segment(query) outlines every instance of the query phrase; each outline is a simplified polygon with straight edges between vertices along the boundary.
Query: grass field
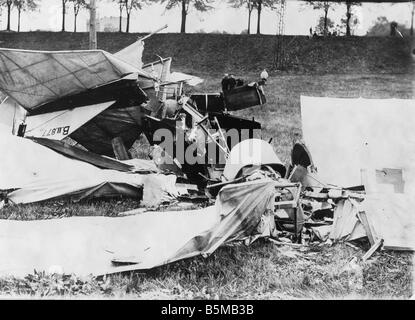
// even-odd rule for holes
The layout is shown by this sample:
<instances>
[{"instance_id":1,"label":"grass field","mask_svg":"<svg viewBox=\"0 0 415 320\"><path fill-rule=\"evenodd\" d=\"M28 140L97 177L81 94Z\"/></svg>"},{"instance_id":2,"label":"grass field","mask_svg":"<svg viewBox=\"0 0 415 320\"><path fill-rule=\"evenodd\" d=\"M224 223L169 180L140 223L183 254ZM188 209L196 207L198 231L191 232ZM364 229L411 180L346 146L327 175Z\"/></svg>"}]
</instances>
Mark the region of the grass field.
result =
<instances>
[{"instance_id":1,"label":"grass field","mask_svg":"<svg viewBox=\"0 0 415 320\"><path fill-rule=\"evenodd\" d=\"M411 274L411 255L402 253L375 254L369 263L365 264L357 274L347 270L347 265L351 258L362 256L365 251L340 244L330 247L310 247L300 251L279 247L264 241L259 241L248 247L241 245L220 248L207 259L200 257L181 261L145 272L125 273L102 278L79 278L73 275L69 276L34 274L23 279L5 278L0 279L1 295L12 295L42 297L89 298L100 297L152 299L304 299L356 299L390 298L403 299L411 296L412 279Z\"/></svg>"},{"instance_id":2,"label":"grass field","mask_svg":"<svg viewBox=\"0 0 415 320\"><path fill-rule=\"evenodd\" d=\"M261 122L263 127L262 133L265 140L273 137L273 145L277 153L283 161L288 161L293 140L297 137L301 137L300 95L305 95L321 97L356 98L360 97L367 98L394 98L411 99L415 96L413 75L409 73L405 74L352 74L348 75L340 74L318 75L291 75L272 73L265 89L267 101L266 106L254 107L236 112L234 114L248 118L254 117L257 121ZM219 73L213 74L195 73L206 80L199 88L191 90L196 91L217 92L220 88L220 80L223 75ZM240 74L235 75L249 81L258 80L260 69L258 73Z\"/></svg>"},{"instance_id":3,"label":"grass field","mask_svg":"<svg viewBox=\"0 0 415 320\"><path fill-rule=\"evenodd\" d=\"M79 278L75 276L65 276L38 274L31 275L23 279L5 278L0 279L0 294L7 296L13 295L42 297L46 296L87 298L98 297L153 299L239 299L336 298L393 298L406 299L412 295L412 265L413 255L408 253L388 252L375 253L372 259L366 264L361 264L358 273L346 269L352 257L361 257L368 248L363 244L356 249L344 244L329 246L313 246L299 250L288 247L278 247L271 243L261 240L248 247L241 245L220 248L207 259L199 257L177 262L145 272L135 272L115 275L104 278ZM301 136L300 95L343 97L392 98L413 98L412 74L358 75L285 75L271 74L266 90L268 103L264 106L251 108L236 113L263 122L263 138L273 137L274 148L283 161L288 160L293 137ZM109 201L82 203L69 206L64 203L43 205L39 204L7 208L0 211L1 218L22 219L56 218L78 215L101 215L116 216L118 212L139 206L135 201ZM200 73L196 71L192 73L204 77L205 83L194 91L218 91L222 73ZM257 80L257 73L238 75L248 80Z\"/></svg>"}]
</instances>

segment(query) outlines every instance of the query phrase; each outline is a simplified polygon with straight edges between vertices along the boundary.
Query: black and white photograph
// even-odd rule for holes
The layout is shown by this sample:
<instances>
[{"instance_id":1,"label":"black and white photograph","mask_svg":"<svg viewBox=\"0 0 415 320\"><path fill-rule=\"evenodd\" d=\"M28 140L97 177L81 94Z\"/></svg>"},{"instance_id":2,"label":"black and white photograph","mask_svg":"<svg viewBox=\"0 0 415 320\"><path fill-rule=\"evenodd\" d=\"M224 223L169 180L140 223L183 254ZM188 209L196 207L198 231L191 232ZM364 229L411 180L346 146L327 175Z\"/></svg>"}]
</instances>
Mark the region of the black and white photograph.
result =
<instances>
[{"instance_id":1,"label":"black and white photograph","mask_svg":"<svg viewBox=\"0 0 415 320\"><path fill-rule=\"evenodd\" d=\"M0 0L0 300L111 300L160 301L152 310L161 317L256 316L261 308L254 301L319 300L414 300L415 202L415 0L318 1L304 0ZM203 308L190 304L202 300Z\"/></svg>"}]
</instances>

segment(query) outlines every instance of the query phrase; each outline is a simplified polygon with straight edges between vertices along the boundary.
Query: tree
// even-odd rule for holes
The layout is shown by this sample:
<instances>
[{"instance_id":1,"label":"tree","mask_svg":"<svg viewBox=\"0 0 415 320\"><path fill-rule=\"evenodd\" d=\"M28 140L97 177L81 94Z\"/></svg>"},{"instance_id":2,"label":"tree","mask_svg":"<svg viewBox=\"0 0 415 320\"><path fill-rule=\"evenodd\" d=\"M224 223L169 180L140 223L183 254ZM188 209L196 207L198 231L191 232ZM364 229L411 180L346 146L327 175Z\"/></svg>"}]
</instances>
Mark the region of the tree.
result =
<instances>
[{"instance_id":1,"label":"tree","mask_svg":"<svg viewBox=\"0 0 415 320\"><path fill-rule=\"evenodd\" d=\"M307 0L306 4L307 6L311 6L314 10L322 10L324 11L323 20L323 28L321 32L320 30L320 34L327 35L328 29L328 23L329 21L328 14L330 10L334 10L334 7L336 4L330 1L317 1ZM319 26L320 24L320 19L319 21Z\"/></svg>"},{"instance_id":2,"label":"tree","mask_svg":"<svg viewBox=\"0 0 415 320\"><path fill-rule=\"evenodd\" d=\"M77 19L79 12L81 9L82 8L86 8L88 7L88 3L87 5L86 0L68 0L73 3L74 21L74 32L77 32Z\"/></svg>"},{"instance_id":3,"label":"tree","mask_svg":"<svg viewBox=\"0 0 415 320\"><path fill-rule=\"evenodd\" d=\"M14 0L1 0L0 3L1 6L6 6L7 8L7 25L6 30L9 31L11 30L10 20L11 16L11 11L13 7L14 3Z\"/></svg>"},{"instance_id":4,"label":"tree","mask_svg":"<svg viewBox=\"0 0 415 320\"><path fill-rule=\"evenodd\" d=\"M387 36L390 30L390 23L388 19L384 16L381 16L377 18L373 26L370 27L367 32L367 35L372 36Z\"/></svg>"},{"instance_id":5,"label":"tree","mask_svg":"<svg viewBox=\"0 0 415 320\"><path fill-rule=\"evenodd\" d=\"M259 34L261 33L260 28L261 30L261 17L262 9L266 7L270 8L271 9L275 9L277 4L281 2L286 0L255 0L255 7L257 10L257 32L255 33Z\"/></svg>"},{"instance_id":6,"label":"tree","mask_svg":"<svg viewBox=\"0 0 415 320\"><path fill-rule=\"evenodd\" d=\"M189 12L190 7L191 3L195 9L199 11L204 12L213 9L213 7L209 5L215 0L155 0L158 2L163 3L167 3L166 5L166 9L168 10L172 9L177 6L181 6L181 25L180 32L185 34L186 30L186 19Z\"/></svg>"},{"instance_id":7,"label":"tree","mask_svg":"<svg viewBox=\"0 0 415 320\"><path fill-rule=\"evenodd\" d=\"M38 6L37 0L14 0L12 4L16 7L18 15L18 27L17 31L20 32L21 18L21 12L24 11L34 11Z\"/></svg>"},{"instance_id":8,"label":"tree","mask_svg":"<svg viewBox=\"0 0 415 320\"><path fill-rule=\"evenodd\" d=\"M360 22L357 16L351 16L348 22L346 18L341 18L341 24L346 27L345 28L346 30L345 35L348 36L354 35L354 32Z\"/></svg>"},{"instance_id":9,"label":"tree","mask_svg":"<svg viewBox=\"0 0 415 320\"><path fill-rule=\"evenodd\" d=\"M62 0L62 27L61 31L64 32L65 32L65 26L66 10L66 6L69 1L70 0Z\"/></svg>"},{"instance_id":10,"label":"tree","mask_svg":"<svg viewBox=\"0 0 415 320\"><path fill-rule=\"evenodd\" d=\"M398 25L396 21L389 21L385 16L381 16L376 19L376 20L372 26L371 26L367 32L368 37L369 36L385 36L392 35L396 36L396 30L398 30L403 34L408 35L411 31L410 27L406 29L404 25ZM392 32L393 34L390 33Z\"/></svg>"},{"instance_id":11,"label":"tree","mask_svg":"<svg viewBox=\"0 0 415 320\"><path fill-rule=\"evenodd\" d=\"M118 2L119 8L119 31L121 34L122 30L122 15L124 8L124 0L115 0Z\"/></svg>"},{"instance_id":12,"label":"tree","mask_svg":"<svg viewBox=\"0 0 415 320\"><path fill-rule=\"evenodd\" d=\"M129 33L130 23L130 17L132 10L137 10L142 9L142 4L146 3L148 1L144 0L124 0L124 5L126 10L127 20L126 28L126 32Z\"/></svg>"},{"instance_id":13,"label":"tree","mask_svg":"<svg viewBox=\"0 0 415 320\"><path fill-rule=\"evenodd\" d=\"M354 26L355 26L358 24L358 20L356 16L353 20L351 20L353 14L352 11L353 6L359 6L362 4L359 2L355 2L348 0L346 0L346 10L347 8L346 15L346 19L342 19L343 22L344 20L346 27L346 36L350 36L351 34L351 27L350 25L352 21Z\"/></svg>"},{"instance_id":14,"label":"tree","mask_svg":"<svg viewBox=\"0 0 415 320\"><path fill-rule=\"evenodd\" d=\"M329 18L326 16L324 15L319 18L318 23L315 28L315 32L318 34L328 35L327 34L328 32L332 32L331 31L335 26L334 22Z\"/></svg>"},{"instance_id":15,"label":"tree","mask_svg":"<svg viewBox=\"0 0 415 320\"><path fill-rule=\"evenodd\" d=\"M246 7L248 10L248 25L247 32L245 33L250 34L251 32L251 16L252 12L256 6L256 0L228 0L228 3L234 8Z\"/></svg>"}]
</instances>

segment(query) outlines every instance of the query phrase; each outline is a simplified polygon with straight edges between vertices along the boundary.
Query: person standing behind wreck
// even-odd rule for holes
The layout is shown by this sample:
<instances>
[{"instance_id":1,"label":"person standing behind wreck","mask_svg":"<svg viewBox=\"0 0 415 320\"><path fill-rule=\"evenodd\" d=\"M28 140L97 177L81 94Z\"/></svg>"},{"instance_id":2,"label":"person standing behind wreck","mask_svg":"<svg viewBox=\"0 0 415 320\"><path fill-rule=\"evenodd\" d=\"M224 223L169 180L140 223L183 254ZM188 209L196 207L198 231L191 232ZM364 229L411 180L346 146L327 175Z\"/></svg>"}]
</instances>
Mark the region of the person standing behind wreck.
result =
<instances>
[{"instance_id":1,"label":"person standing behind wreck","mask_svg":"<svg viewBox=\"0 0 415 320\"><path fill-rule=\"evenodd\" d=\"M222 79L221 84L222 88L222 92L228 91L227 90L229 75L226 73Z\"/></svg>"},{"instance_id":2,"label":"person standing behind wreck","mask_svg":"<svg viewBox=\"0 0 415 320\"><path fill-rule=\"evenodd\" d=\"M225 74L224 77L221 82L222 88L222 92L225 94L231 90L236 86L236 79L235 79L233 74Z\"/></svg>"}]
</instances>

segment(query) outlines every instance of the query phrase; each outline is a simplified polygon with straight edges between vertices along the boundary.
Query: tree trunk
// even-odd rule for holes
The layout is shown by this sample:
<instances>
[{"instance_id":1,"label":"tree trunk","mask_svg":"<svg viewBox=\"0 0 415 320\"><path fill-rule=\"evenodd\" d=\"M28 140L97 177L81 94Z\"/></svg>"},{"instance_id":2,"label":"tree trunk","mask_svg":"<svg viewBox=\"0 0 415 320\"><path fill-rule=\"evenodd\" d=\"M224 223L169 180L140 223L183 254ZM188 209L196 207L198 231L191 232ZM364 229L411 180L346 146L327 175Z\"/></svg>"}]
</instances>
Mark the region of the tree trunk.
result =
<instances>
[{"instance_id":1,"label":"tree trunk","mask_svg":"<svg viewBox=\"0 0 415 320\"><path fill-rule=\"evenodd\" d=\"M77 14L78 16L77 12L75 15L74 13L74 31L76 34L77 30Z\"/></svg>"},{"instance_id":2,"label":"tree trunk","mask_svg":"<svg viewBox=\"0 0 415 320\"><path fill-rule=\"evenodd\" d=\"M262 33L260 31L261 13L262 9L262 0L260 0L259 2L258 0L257 13L258 13L257 16L257 34L258 34Z\"/></svg>"},{"instance_id":3,"label":"tree trunk","mask_svg":"<svg viewBox=\"0 0 415 320\"><path fill-rule=\"evenodd\" d=\"M411 15L411 24L410 31L410 35L413 36L413 24L415 9L415 3L414 1L412 10Z\"/></svg>"},{"instance_id":4,"label":"tree trunk","mask_svg":"<svg viewBox=\"0 0 415 320\"><path fill-rule=\"evenodd\" d=\"M327 23L328 9L329 8L325 9L324 22L324 29L323 33L325 37L327 34Z\"/></svg>"},{"instance_id":5,"label":"tree trunk","mask_svg":"<svg viewBox=\"0 0 415 320\"><path fill-rule=\"evenodd\" d=\"M64 32L65 30L65 20L66 12L66 8L65 4L66 6L65 0L62 0L62 30L60 31Z\"/></svg>"},{"instance_id":6,"label":"tree trunk","mask_svg":"<svg viewBox=\"0 0 415 320\"><path fill-rule=\"evenodd\" d=\"M11 27L10 26L10 22L11 8L11 4L7 4L7 31L10 31Z\"/></svg>"},{"instance_id":7,"label":"tree trunk","mask_svg":"<svg viewBox=\"0 0 415 320\"><path fill-rule=\"evenodd\" d=\"M96 1L94 0L90 0L89 5L90 22L89 25L89 49L93 50L97 49L97 44L96 15Z\"/></svg>"},{"instance_id":8,"label":"tree trunk","mask_svg":"<svg viewBox=\"0 0 415 320\"><path fill-rule=\"evenodd\" d=\"M186 20L187 16L186 5L186 0L182 0L182 4L181 21L181 28L180 32L182 33L186 33Z\"/></svg>"},{"instance_id":9,"label":"tree trunk","mask_svg":"<svg viewBox=\"0 0 415 320\"><path fill-rule=\"evenodd\" d=\"M122 8L120 5L119 12L119 31L121 34L122 30Z\"/></svg>"},{"instance_id":10,"label":"tree trunk","mask_svg":"<svg viewBox=\"0 0 415 320\"><path fill-rule=\"evenodd\" d=\"M130 13L127 12L127 18L126 29L126 33L129 33L130 25Z\"/></svg>"},{"instance_id":11,"label":"tree trunk","mask_svg":"<svg viewBox=\"0 0 415 320\"><path fill-rule=\"evenodd\" d=\"M346 18L346 36L350 36L351 35L350 24L351 13L350 12L351 4L348 2L346 2L347 9Z\"/></svg>"},{"instance_id":12,"label":"tree trunk","mask_svg":"<svg viewBox=\"0 0 415 320\"><path fill-rule=\"evenodd\" d=\"M21 8L18 8L18 30L16 31L20 32L20 28L21 14Z\"/></svg>"},{"instance_id":13,"label":"tree trunk","mask_svg":"<svg viewBox=\"0 0 415 320\"><path fill-rule=\"evenodd\" d=\"M250 34L251 18L252 10L249 10L248 19L248 23L247 34Z\"/></svg>"}]
</instances>

